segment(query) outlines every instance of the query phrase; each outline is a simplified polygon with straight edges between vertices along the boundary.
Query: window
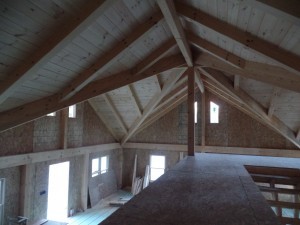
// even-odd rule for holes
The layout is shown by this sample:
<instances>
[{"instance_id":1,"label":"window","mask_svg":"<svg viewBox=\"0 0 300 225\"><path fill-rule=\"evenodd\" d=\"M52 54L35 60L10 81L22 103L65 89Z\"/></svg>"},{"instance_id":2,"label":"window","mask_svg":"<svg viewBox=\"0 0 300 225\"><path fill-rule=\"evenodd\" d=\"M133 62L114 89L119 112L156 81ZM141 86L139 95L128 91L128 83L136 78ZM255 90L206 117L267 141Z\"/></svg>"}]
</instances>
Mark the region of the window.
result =
<instances>
[{"instance_id":1,"label":"window","mask_svg":"<svg viewBox=\"0 0 300 225\"><path fill-rule=\"evenodd\" d=\"M97 175L103 174L107 172L109 167L109 156L102 156L104 157L92 159L92 177L99 176Z\"/></svg>"},{"instance_id":2,"label":"window","mask_svg":"<svg viewBox=\"0 0 300 225\"><path fill-rule=\"evenodd\" d=\"M165 166L165 156L155 155L151 155L150 158L150 181L154 181L162 175L164 174Z\"/></svg>"},{"instance_id":3,"label":"window","mask_svg":"<svg viewBox=\"0 0 300 225\"><path fill-rule=\"evenodd\" d=\"M198 104L196 100L194 103L194 122L197 123L197 118L198 108Z\"/></svg>"},{"instance_id":4,"label":"window","mask_svg":"<svg viewBox=\"0 0 300 225\"><path fill-rule=\"evenodd\" d=\"M69 118L76 118L76 105L71 105L73 106L69 106Z\"/></svg>"},{"instance_id":5,"label":"window","mask_svg":"<svg viewBox=\"0 0 300 225\"><path fill-rule=\"evenodd\" d=\"M52 117L56 116L56 112L52 112L52 113L47 114L47 116Z\"/></svg>"},{"instance_id":6,"label":"window","mask_svg":"<svg viewBox=\"0 0 300 225\"><path fill-rule=\"evenodd\" d=\"M98 176L99 174L99 158L94 158L96 159L92 159L92 177Z\"/></svg>"},{"instance_id":7,"label":"window","mask_svg":"<svg viewBox=\"0 0 300 225\"><path fill-rule=\"evenodd\" d=\"M213 102L210 102L210 123L219 123L219 106Z\"/></svg>"},{"instance_id":8,"label":"window","mask_svg":"<svg viewBox=\"0 0 300 225\"><path fill-rule=\"evenodd\" d=\"M101 157L101 174L103 174L107 172L108 170L109 161L108 158L109 160L108 156L103 156L105 157Z\"/></svg>"}]
</instances>

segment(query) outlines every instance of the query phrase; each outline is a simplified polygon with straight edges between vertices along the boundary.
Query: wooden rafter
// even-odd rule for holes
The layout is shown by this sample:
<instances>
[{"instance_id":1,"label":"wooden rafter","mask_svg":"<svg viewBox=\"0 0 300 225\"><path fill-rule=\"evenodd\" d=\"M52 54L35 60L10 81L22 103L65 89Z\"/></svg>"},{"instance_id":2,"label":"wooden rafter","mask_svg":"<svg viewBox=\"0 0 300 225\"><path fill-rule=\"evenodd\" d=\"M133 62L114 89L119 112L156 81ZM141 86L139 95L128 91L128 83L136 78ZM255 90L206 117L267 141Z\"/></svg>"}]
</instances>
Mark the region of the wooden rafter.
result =
<instances>
[{"instance_id":1,"label":"wooden rafter","mask_svg":"<svg viewBox=\"0 0 300 225\"><path fill-rule=\"evenodd\" d=\"M186 31L188 40L192 42L195 46L199 48L203 51L213 55L223 61L232 65L236 67L243 68L245 64L245 60L244 59L229 52L215 45L204 39L189 31Z\"/></svg>"},{"instance_id":2,"label":"wooden rafter","mask_svg":"<svg viewBox=\"0 0 300 225\"><path fill-rule=\"evenodd\" d=\"M271 118L273 115L275 109L276 103L277 98L281 95L281 89L276 87L273 90L269 106L268 111L268 116Z\"/></svg>"},{"instance_id":3,"label":"wooden rafter","mask_svg":"<svg viewBox=\"0 0 300 225\"><path fill-rule=\"evenodd\" d=\"M177 14L173 0L157 0L157 4L158 4L171 31L176 41L178 46L186 61L188 66L191 67L193 66L192 54L190 49L189 44L185 36L185 32L184 31L181 23L177 15Z\"/></svg>"},{"instance_id":4,"label":"wooden rafter","mask_svg":"<svg viewBox=\"0 0 300 225\"><path fill-rule=\"evenodd\" d=\"M239 90L240 86L240 76L238 75L234 75L234 88L235 90Z\"/></svg>"},{"instance_id":5,"label":"wooden rafter","mask_svg":"<svg viewBox=\"0 0 300 225\"><path fill-rule=\"evenodd\" d=\"M157 105L161 100L172 88L176 82L186 70L186 68L174 68L170 75L168 79L164 85L162 91L154 96L147 105L143 111L143 115L137 119L129 129L128 134L124 136L121 142L122 145L135 133L143 122L152 112Z\"/></svg>"},{"instance_id":6,"label":"wooden rafter","mask_svg":"<svg viewBox=\"0 0 300 225\"><path fill-rule=\"evenodd\" d=\"M48 113L54 112L66 107L86 100L121 87L129 84L163 72L179 66L185 65L185 59L180 55L176 55L161 59L154 64L142 73L134 73L135 69L130 70L115 74L110 76L91 83L75 95L70 99L65 101L61 101L61 93L55 94L51 96L29 103L23 105L10 110L6 111L0 113L0 131L2 131L46 115Z\"/></svg>"},{"instance_id":7,"label":"wooden rafter","mask_svg":"<svg viewBox=\"0 0 300 225\"><path fill-rule=\"evenodd\" d=\"M111 127L109 123L104 116L100 113L98 109L97 102L95 102L95 99L91 98L93 99L89 99L88 102L93 109L96 114L101 121L102 121L104 125L116 141L119 141L119 139L115 132L114 131Z\"/></svg>"},{"instance_id":8,"label":"wooden rafter","mask_svg":"<svg viewBox=\"0 0 300 225\"><path fill-rule=\"evenodd\" d=\"M118 56L122 53L132 44L143 36L148 31L162 19L162 13L158 12L153 14L150 18L143 23L132 29L132 32L125 38L122 41L117 43L110 49L104 54L100 56L96 62L89 68L78 75L62 92L62 100L68 99L74 95L79 91L85 86L96 78L100 73L104 71L108 68L114 63L118 60Z\"/></svg>"},{"instance_id":9,"label":"wooden rafter","mask_svg":"<svg viewBox=\"0 0 300 225\"><path fill-rule=\"evenodd\" d=\"M112 113L114 117L117 121L119 125L125 134L127 133L127 128L125 123L113 102L112 101L108 94L103 94L102 97L108 106Z\"/></svg>"},{"instance_id":10,"label":"wooden rafter","mask_svg":"<svg viewBox=\"0 0 300 225\"><path fill-rule=\"evenodd\" d=\"M92 23L109 7L117 1L115 0L103 0L99 1L90 1L85 4L85 7L81 9L80 14L73 18L67 23L58 28L56 32L52 33L56 35L51 35L37 51L29 57L18 67L14 70L12 74L8 75L6 80L1 82L0 87L0 104L2 103L10 96L27 80L32 77L36 76L36 72L54 56L61 50L66 46L79 34L88 26Z\"/></svg>"},{"instance_id":11,"label":"wooden rafter","mask_svg":"<svg viewBox=\"0 0 300 225\"><path fill-rule=\"evenodd\" d=\"M157 75L155 76L154 77L155 81L153 82L155 82L155 86L156 86L158 91L161 92L161 87L160 82L158 78L158 75Z\"/></svg>"},{"instance_id":12,"label":"wooden rafter","mask_svg":"<svg viewBox=\"0 0 300 225\"><path fill-rule=\"evenodd\" d=\"M278 87L297 92L300 92L300 75L296 74L276 66L260 63L248 61L245 61L245 65L243 69L240 69L230 65L213 56L206 53L203 53L196 59L195 64L198 65L214 68L225 72L234 75L238 75L243 77L252 79L267 83Z\"/></svg>"},{"instance_id":13,"label":"wooden rafter","mask_svg":"<svg viewBox=\"0 0 300 225\"><path fill-rule=\"evenodd\" d=\"M245 32L232 25L227 23L212 16L203 11L179 2L176 2L176 6L177 12L181 14L186 18L205 26L216 31L221 34L227 36L232 39L269 57L297 71L300 71L300 66L299 62L300 60L300 56L296 55L273 44L255 36L247 32Z\"/></svg>"},{"instance_id":14,"label":"wooden rafter","mask_svg":"<svg viewBox=\"0 0 300 225\"><path fill-rule=\"evenodd\" d=\"M251 111L263 120L267 125L290 141L294 144L300 149L300 142L296 138L294 132L289 128L281 121L277 117L273 116L271 120L267 114L265 109L245 92L239 89L239 91L235 90L233 86L225 75L218 71L211 69L207 69L199 68L202 73L210 79L211 79L219 86L224 90L230 95L245 106L247 110Z\"/></svg>"},{"instance_id":15,"label":"wooden rafter","mask_svg":"<svg viewBox=\"0 0 300 225\"><path fill-rule=\"evenodd\" d=\"M133 105L135 107L136 111L140 117L142 115L142 111L141 108L143 108L139 105L137 95L132 85L133 84L129 84L127 87L128 87L129 94L130 94Z\"/></svg>"},{"instance_id":16,"label":"wooden rafter","mask_svg":"<svg viewBox=\"0 0 300 225\"><path fill-rule=\"evenodd\" d=\"M195 67L194 69L195 77L195 81L198 87L202 94L203 92L204 94L204 86L202 81L201 76L198 69Z\"/></svg>"}]
</instances>

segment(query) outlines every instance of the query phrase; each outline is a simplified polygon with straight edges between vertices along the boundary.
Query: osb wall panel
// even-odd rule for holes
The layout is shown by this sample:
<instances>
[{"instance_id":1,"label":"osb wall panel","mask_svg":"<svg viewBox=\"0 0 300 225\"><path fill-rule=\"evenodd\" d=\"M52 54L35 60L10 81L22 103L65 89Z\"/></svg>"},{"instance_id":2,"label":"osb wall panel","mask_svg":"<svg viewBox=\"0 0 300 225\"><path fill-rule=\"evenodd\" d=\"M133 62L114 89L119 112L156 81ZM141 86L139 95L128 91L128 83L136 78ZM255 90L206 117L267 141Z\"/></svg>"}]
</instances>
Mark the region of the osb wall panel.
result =
<instances>
[{"instance_id":1,"label":"osb wall panel","mask_svg":"<svg viewBox=\"0 0 300 225\"><path fill-rule=\"evenodd\" d=\"M206 104L206 145L218 146L241 147L275 148L291 149L295 149L296 147L279 134L262 124L253 119L244 113L226 103L210 93L207 93ZM219 124L210 124L209 117L209 104L211 100L220 106L219 119Z\"/></svg>"},{"instance_id":2,"label":"osb wall panel","mask_svg":"<svg viewBox=\"0 0 300 225\"><path fill-rule=\"evenodd\" d=\"M5 202L5 206L4 217L5 219L4 224L8 224L7 217L14 217L18 215L19 215L19 205L20 181L20 171L19 167L11 167L13 168L9 168L0 170L0 178L5 178L6 180Z\"/></svg>"},{"instance_id":3,"label":"osb wall panel","mask_svg":"<svg viewBox=\"0 0 300 225\"><path fill-rule=\"evenodd\" d=\"M91 206L93 206L99 202L102 199L108 196L116 191L122 186L122 161L123 163L122 157L123 157L121 148L115 150L111 150L99 153L94 153L90 155L89 161L91 165L92 159L99 158L103 156L109 156L109 168L108 172L91 178L91 167L89 169L89 193L91 202Z\"/></svg>"},{"instance_id":4,"label":"osb wall panel","mask_svg":"<svg viewBox=\"0 0 300 225\"><path fill-rule=\"evenodd\" d=\"M82 103L76 105L76 118L69 118L68 121L68 138L67 143L68 148L80 147L82 146L83 134L83 126L84 108L84 104Z\"/></svg>"},{"instance_id":5,"label":"osb wall panel","mask_svg":"<svg viewBox=\"0 0 300 225\"><path fill-rule=\"evenodd\" d=\"M83 130L83 145L86 146L91 145L95 145L115 142L114 138L113 137L109 132L103 123L95 113L92 107L86 102L85 104L84 102L84 109Z\"/></svg>"},{"instance_id":6,"label":"osb wall panel","mask_svg":"<svg viewBox=\"0 0 300 225\"><path fill-rule=\"evenodd\" d=\"M35 166L36 170L35 185L34 184L35 192L34 190L33 212L34 218L32 218L32 222L40 219L47 218L48 191L49 170L49 166L53 164L69 161L70 162L69 185L69 197L68 210L73 209L80 209L81 184L82 180L82 172L83 156L79 156L61 160L54 160L45 162L37 163Z\"/></svg>"},{"instance_id":7,"label":"osb wall panel","mask_svg":"<svg viewBox=\"0 0 300 225\"><path fill-rule=\"evenodd\" d=\"M163 149L159 150L148 150L142 149L144 150L136 149L127 149L123 150L123 181L122 183L123 187L131 186L132 182L132 178L134 163L136 153L137 155L137 171L136 176L139 177L143 177L145 173L145 171L146 165L150 165L150 155L164 155L165 157L165 162L166 170L170 169L173 166L178 162L180 157L180 153L178 152L171 151L167 151Z\"/></svg>"},{"instance_id":8,"label":"osb wall panel","mask_svg":"<svg viewBox=\"0 0 300 225\"><path fill-rule=\"evenodd\" d=\"M0 133L0 156L4 156L20 154L28 153L32 152L33 148L33 136L34 124L35 123L32 122L16 127Z\"/></svg>"},{"instance_id":9,"label":"osb wall panel","mask_svg":"<svg viewBox=\"0 0 300 225\"><path fill-rule=\"evenodd\" d=\"M56 112L56 116L45 116L34 121L34 136L33 138L34 152L38 152L52 150L61 148L60 147L60 112Z\"/></svg>"}]
</instances>

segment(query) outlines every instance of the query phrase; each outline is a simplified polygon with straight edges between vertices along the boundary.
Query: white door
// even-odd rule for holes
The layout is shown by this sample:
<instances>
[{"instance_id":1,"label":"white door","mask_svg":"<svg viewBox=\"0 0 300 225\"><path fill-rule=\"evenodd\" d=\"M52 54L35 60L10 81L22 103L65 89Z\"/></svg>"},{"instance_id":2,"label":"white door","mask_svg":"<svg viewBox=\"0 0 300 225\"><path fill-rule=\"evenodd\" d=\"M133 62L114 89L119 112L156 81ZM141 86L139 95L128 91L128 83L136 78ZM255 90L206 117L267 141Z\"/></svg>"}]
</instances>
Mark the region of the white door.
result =
<instances>
[{"instance_id":1,"label":"white door","mask_svg":"<svg viewBox=\"0 0 300 225\"><path fill-rule=\"evenodd\" d=\"M49 173L48 196L48 204L47 219L52 220L65 222L68 216L68 203L69 181L69 162L63 162L65 163L61 163L50 165L49 168Z\"/></svg>"},{"instance_id":2,"label":"white door","mask_svg":"<svg viewBox=\"0 0 300 225\"><path fill-rule=\"evenodd\" d=\"M4 178L0 178L0 225L4 225L4 207L5 191L5 180Z\"/></svg>"}]
</instances>

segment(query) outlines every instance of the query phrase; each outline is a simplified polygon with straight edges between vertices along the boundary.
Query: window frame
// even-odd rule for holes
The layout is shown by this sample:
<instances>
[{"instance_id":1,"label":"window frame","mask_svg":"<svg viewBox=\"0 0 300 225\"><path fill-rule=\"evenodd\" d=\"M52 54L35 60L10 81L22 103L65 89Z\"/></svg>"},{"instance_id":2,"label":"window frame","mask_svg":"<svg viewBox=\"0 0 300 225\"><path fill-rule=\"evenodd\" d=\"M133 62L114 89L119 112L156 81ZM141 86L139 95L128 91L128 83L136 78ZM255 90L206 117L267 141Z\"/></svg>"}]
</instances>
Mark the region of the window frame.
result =
<instances>
[{"instance_id":1,"label":"window frame","mask_svg":"<svg viewBox=\"0 0 300 225\"><path fill-rule=\"evenodd\" d=\"M76 118L76 112L77 108L75 103L74 105L69 106L68 109L68 117L71 118Z\"/></svg>"},{"instance_id":2,"label":"window frame","mask_svg":"<svg viewBox=\"0 0 300 225\"><path fill-rule=\"evenodd\" d=\"M220 110L220 106L214 102L212 101L210 101L210 124L219 124L220 120L219 122ZM216 112L213 112L213 108L215 107L216 108Z\"/></svg>"},{"instance_id":3,"label":"window frame","mask_svg":"<svg viewBox=\"0 0 300 225\"><path fill-rule=\"evenodd\" d=\"M165 155L161 155L151 154L150 157L150 176L149 178L150 182L153 182L165 173L166 165L166 157ZM153 167L152 164L152 159L153 161L152 157L157 157L155 156L162 157L163 157L164 161L164 163L163 167L157 168L158 167ZM152 179L152 169L159 170L163 170L163 173L155 179Z\"/></svg>"},{"instance_id":4,"label":"window frame","mask_svg":"<svg viewBox=\"0 0 300 225\"><path fill-rule=\"evenodd\" d=\"M108 172L109 168L109 157L107 154L106 156L102 156L100 159L100 174L103 174ZM102 159L105 158L106 158L105 162L106 160L106 168L102 168Z\"/></svg>"},{"instance_id":5,"label":"window frame","mask_svg":"<svg viewBox=\"0 0 300 225\"><path fill-rule=\"evenodd\" d=\"M105 155L107 156L103 156L97 157L92 159L91 164L91 176L92 178L100 175L103 174L107 173L109 170L109 155ZM106 167L104 168L102 168L102 159L103 159L106 158ZM93 168L93 163L96 159L97 161L97 168Z\"/></svg>"}]
</instances>

